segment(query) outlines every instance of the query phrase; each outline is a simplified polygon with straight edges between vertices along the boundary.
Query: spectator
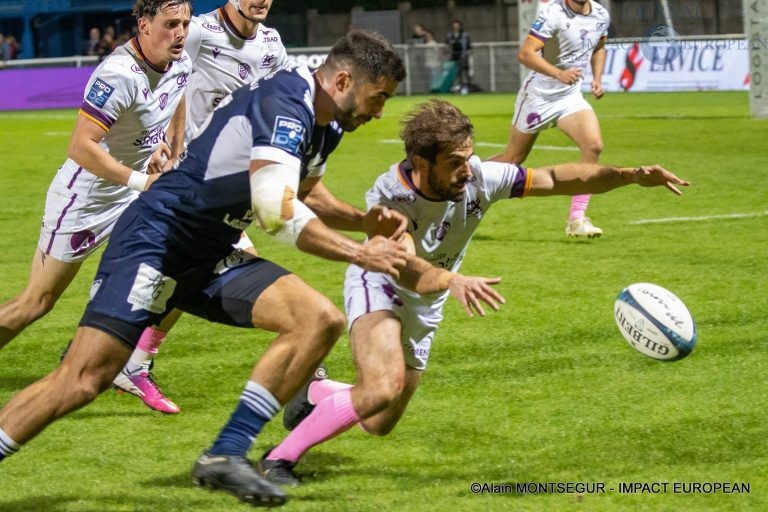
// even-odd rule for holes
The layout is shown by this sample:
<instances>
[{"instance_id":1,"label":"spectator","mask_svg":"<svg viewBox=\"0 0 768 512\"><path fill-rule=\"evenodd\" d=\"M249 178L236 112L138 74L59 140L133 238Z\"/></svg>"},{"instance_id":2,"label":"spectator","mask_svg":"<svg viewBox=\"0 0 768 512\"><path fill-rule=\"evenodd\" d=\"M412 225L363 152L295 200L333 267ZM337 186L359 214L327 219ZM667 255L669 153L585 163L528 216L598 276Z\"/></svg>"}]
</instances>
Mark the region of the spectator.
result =
<instances>
[{"instance_id":1,"label":"spectator","mask_svg":"<svg viewBox=\"0 0 768 512\"><path fill-rule=\"evenodd\" d=\"M418 23L414 25L411 40L413 44L426 46L424 49L415 55L423 57L423 67L428 70L431 87L434 88L436 83L440 80L441 69L442 65L440 55L440 48L432 32L422 24Z\"/></svg>"},{"instance_id":2,"label":"spectator","mask_svg":"<svg viewBox=\"0 0 768 512\"><path fill-rule=\"evenodd\" d=\"M89 31L89 39L85 41L84 50L85 55L92 56L97 55L97 48L101 39L101 33L99 27L92 27Z\"/></svg>"},{"instance_id":3,"label":"spectator","mask_svg":"<svg viewBox=\"0 0 768 512\"><path fill-rule=\"evenodd\" d=\"M452 22L451 30L446 36L446 43L449 47L450 55L450 60L456 63L457 71L457 76L459 80L459 89L462 94L468 94L470 87L470 66L471 44L469 34L463 30L463 24L459 19Z\"/></svg>"},{"instance_id":4,"label":"spectator","mask_svg":"<svg viewBox=\"0 0 768 512\"><path fill-rule=\"evenodd\" d=\"M115 46L114 37L114 29L110 30L112 31L107 30L113 27L107 27L96 48L96 54L99 58L100 61L107 57L107 56L111 54Z\"/></svg>"},{"instance_id":5,"label":"spectator","mask_svg":"<svg viewBox=\"0 0 768 512\"><path fill-rule=\"evenodd\" d=\"M5 44L4 37L2 33L0 33L0 65L4 64L6 60L5 48Z\"/></svg>"},{"instance_id":6,"label":"spectator","mask_svg":"<svg viewBox=\"0 0 768 512\"><path fill-rule=\"evenodd\" d=\"M3 60L13 60L17 58L20 51L21 46L13 35L5 36L5 40L4 44L0 44L2 46Z\"/></svg>"}]
</instances>

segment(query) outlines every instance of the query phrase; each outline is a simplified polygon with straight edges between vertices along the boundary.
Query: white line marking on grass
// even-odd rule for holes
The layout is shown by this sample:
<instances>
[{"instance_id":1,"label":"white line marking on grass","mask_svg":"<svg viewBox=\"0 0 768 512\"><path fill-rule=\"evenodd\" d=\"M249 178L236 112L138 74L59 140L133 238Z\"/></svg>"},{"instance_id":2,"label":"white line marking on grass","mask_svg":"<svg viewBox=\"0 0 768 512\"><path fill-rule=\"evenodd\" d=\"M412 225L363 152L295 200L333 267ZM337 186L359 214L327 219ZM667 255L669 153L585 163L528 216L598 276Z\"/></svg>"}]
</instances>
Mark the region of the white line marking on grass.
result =
<instances>
[{"instance_id":1,"label":"white line marking on grass","mask_svg":"<svg viewBox=\"0 0 768 512\"><path fill-rule=\"evenodd\" d=\"M568 147L561 146L537 145L533 148L535 149L549 150L556 151L579 151L578 147L566 146ZM480 147L503 148L507 146L505 144L486 142L475 142L474 146ZM398 139L383 139L379 142L387 144L402 144L402 141Z\"/></svg>"},{"instance_id":2,"label":"white line marking on grass","mask_svg":"<svg viewBox=\"0 0 768 512\"><path fill-rule=\"evenodd\" d=\"M67 136L71 135L71 132L57 131L49 131L44 133L44 135L49 136Z\"/></svg>"},{"instance_id":3,"label":"white line marking on grass","mask_svg":"<svg viewBox=\"0 0 768 512\"><path fill-rule=\"evenodd\" d=\"M629 224L650 224L659 223L682 222L689 222L715 220L741 218L750 218L764 216L768 216L768 211L763 212L726 214L690 217L673 217L653 219L642 219L629 222Z\"/></svg>"}]
</instances>

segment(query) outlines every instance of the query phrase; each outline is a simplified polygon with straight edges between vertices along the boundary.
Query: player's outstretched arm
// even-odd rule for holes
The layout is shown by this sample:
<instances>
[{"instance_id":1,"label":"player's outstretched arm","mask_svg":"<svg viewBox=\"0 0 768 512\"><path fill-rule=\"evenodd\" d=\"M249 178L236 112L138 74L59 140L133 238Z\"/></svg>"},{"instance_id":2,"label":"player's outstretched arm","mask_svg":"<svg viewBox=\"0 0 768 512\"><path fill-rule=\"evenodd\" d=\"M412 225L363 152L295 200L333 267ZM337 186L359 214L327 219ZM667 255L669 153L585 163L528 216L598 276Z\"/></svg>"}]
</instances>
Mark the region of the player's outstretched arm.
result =
<instances>
[{"instance_id":1,"label":"player's outstretched arm","mask_svg":"<svg viewBox=\"0 0 768 512\"><path fill-rule=\"evenodd\" d=\"M474 318L474 310L481 316L485 316L485 311L482 306L483 301L494 310L498 310L500 304L505 304L505 299L491 286L499 283L501 279L497 277L493 278L472 276L467 276L436 267L414 254L413 242L410 236L406 236L403 242L408 251L406 265L398 279L398 283L419 294L429 294L449 290L456 300L460 302L469 316Z\"/></svg>"},{"instance_id":2,"label":"player's outstretched arm","mask_svg":"<svg viewBox=\"0 0 768 512\"><path fill-rule=\"evenodd\" d=\"M635 184L646 187L664 186L677 195L683 195L678 186L687 186L691 183L682 179L659 165L642 166L634 168L623 168L594 164L572 163L532 169L528 171L533 173L531 185L528 195L535 196L560 195L594 194L601 193L626 185Z\"/></svg>"}]
</instances>

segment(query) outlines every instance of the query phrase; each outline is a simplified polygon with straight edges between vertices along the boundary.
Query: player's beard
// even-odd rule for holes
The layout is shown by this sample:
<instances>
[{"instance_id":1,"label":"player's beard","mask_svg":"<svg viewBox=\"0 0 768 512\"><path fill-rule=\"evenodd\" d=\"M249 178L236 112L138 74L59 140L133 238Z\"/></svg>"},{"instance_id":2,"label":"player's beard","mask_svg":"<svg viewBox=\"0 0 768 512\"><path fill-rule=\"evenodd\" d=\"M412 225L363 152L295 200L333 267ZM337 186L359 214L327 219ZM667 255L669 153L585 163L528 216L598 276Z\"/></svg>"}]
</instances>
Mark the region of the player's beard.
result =
<instances>
[{"instance_id":1,"label":"player's beard","mask_svg":"<svg viewBox=\"0 0 768 512\"><path fill-rule=\"evenodd\" d=\"M358 115L356 113L356 107L354 90L351 90L344 104L336 108L335 118L340 127L346 132L351 132L355 130L361 125L371 120L372 116Z\"/></svg>"},{"instance_id":2,"label":"player's beard","mask_svg":"<svg viewBox=\"0 0 768 512\"><path fill-rule=\"evenodd\" d=\"M430 165L429 171L427 174L427 182L432 192L437 195L437 199L441 201L447 201L458 202L463 201L466 190L466 186L459 191L457 191L454 187L461 185L465 185L466 181L459 183L448 183L447 186L439 181L432 165Z\"/></svg>"}]
</instances>

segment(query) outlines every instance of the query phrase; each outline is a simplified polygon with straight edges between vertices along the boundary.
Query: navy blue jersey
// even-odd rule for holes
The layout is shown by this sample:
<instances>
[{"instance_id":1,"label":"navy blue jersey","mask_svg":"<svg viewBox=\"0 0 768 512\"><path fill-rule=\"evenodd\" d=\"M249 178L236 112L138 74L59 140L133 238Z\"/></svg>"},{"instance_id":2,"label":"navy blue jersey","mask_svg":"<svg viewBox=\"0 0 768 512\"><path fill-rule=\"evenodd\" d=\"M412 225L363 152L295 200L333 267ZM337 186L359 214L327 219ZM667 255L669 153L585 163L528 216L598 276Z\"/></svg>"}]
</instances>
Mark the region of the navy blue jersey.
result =
<instances>
[{"instance_id":1,"label":"navy blue jersey","mask_svg":"<svg viewBox=\"0 0 768 512\"><path fill-rule=\"evenodd\" d=\"M306 67L280 71L236 90L222 102L204 124L197 138L189 143L187 155L177 169L165 174L143 193L133 206L141 217L177 246L203 258L227 253L254 219L251 204L249 169L251 160L265 160L287 165L299 171L302 179L310 175L321 175L329 154L337 147L343 133L335 121L324 127L317 126L313 104L316 86L314 79Z\"/></svg>"}]
</instances>

